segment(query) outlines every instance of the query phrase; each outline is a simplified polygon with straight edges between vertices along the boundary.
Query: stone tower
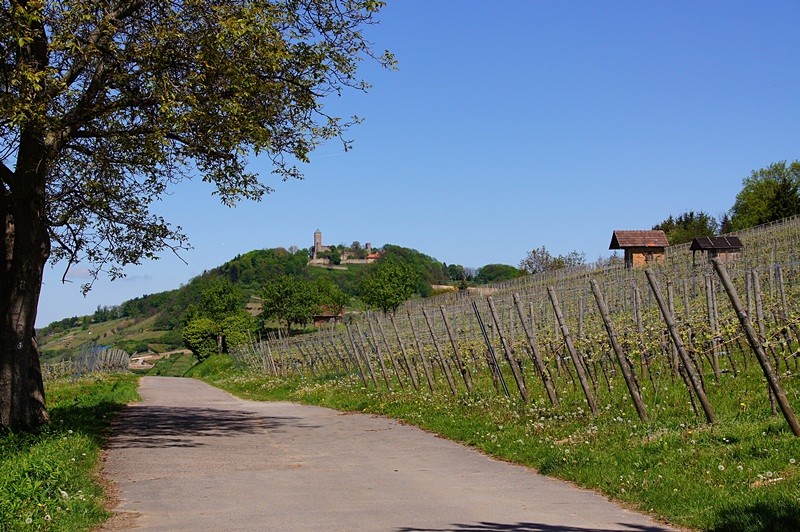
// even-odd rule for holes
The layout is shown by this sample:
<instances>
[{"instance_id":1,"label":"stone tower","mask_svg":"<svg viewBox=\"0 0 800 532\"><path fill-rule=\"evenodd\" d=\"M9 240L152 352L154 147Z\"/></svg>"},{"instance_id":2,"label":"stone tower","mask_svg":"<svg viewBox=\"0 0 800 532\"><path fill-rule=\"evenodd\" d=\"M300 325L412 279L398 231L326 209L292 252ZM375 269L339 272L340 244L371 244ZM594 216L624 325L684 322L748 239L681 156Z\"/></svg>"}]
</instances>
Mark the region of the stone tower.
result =
<instances>
[{"instance_id":1,"label":"stone tower","mask_svg":"<svg viewBox=\"0 0 800 532\"><path fill-rule=\"evenodd\" d=\"M314 233L314 238L312 255L312 259L316 259L318 253L322 247L322 233L318 228Z\"/></svg>"}]
</instances>

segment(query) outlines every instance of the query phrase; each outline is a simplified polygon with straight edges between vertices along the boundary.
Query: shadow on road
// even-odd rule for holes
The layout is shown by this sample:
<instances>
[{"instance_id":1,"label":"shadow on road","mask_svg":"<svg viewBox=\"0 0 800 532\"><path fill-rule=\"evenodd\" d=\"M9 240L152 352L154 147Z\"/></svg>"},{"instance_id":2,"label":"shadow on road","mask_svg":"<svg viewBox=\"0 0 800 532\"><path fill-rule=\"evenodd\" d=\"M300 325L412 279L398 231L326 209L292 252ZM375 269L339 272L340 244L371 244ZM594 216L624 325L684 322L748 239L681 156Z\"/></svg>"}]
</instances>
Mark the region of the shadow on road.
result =
<instances>
[{"instance_id":1,"label":"shadow on road","mask_svg":"<svg viewBox=\"0 0 800 532\"><path fill-rule=\"evenodd\" d=\"M440 528L436 529L407 527L397 528L398 532L484 532L501 531L524 532L649 532L665 532L671 529L625 523L619 523L613 528L580 527L565 525L554 525L530 522L508 523L481 522L469 524L463 523L454 524L448 528Z\"/></svg>"},{"instance_id":2,"label":"shadow on road","mask_svg":"<svg viewBox=\"0 0 800 532\"><path fill-rule=\"evenodd\" d=\"M239 411L192 407L175 407L135 405L126 409L115 422L112 429L114 436L109 442L108 449L135 448L194 447L205 445L198 437L228 437L240 434L256 434L268 431L279 431L282 427L291 426L313 429L315 426L298 422L300 418L290 417L270 417Z\"/></svg>"}]
</instances>

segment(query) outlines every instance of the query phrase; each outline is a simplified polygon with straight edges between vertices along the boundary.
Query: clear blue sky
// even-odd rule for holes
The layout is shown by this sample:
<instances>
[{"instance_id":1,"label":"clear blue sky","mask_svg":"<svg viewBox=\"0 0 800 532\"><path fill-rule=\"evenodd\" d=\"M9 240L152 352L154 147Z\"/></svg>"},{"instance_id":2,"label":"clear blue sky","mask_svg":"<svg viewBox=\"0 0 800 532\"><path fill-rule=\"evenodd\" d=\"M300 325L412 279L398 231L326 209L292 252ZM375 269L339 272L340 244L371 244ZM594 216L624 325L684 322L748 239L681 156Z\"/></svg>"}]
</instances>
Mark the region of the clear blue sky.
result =
<instances>
[{"instance_id":1,"label":"clear blue sky","mask_svg":"<svg viewBox=\"0 0 800 532\"><path fill-rule=\"evenodd\" d=\"M454 1L390 0L378 25L367 32L379 50L390 49L398 58L399 70L391 73L367 62L361 72L374 86L367 95L350 94L326 103L329 113L365 117L365 122L351 131L355 149L345 154L337 143L324 144L314 153L304 181L272 183L276 191L260 203L244 203L230 210L210 196L210 187L198 181L182 183L158 209L174 224L184 227L195 248L183 254L188 266L172 255L128 269L128 278L116 281L99 280L87 298L80 295L81 267L69 274L72 283L60 284L64 266L47 267L37 323L40 327L61 318L92 313L98 305L115 305L134 297L176 288L195 276L249 250L284 246L309 247L317 227L327 244L363 242L409 246L445 262L477 267L490 263L518 264L529 250L545 245L554 255L579 250L591 261L611 253L607 250L613 229L648 229L671 215L699 209L716 217L731 208L744 176L773 162L800 158L800 1L571 1L567 2L458 0ZM268 182L274 179L264 161L252 161Z\"/></svg>"}]
</instances>

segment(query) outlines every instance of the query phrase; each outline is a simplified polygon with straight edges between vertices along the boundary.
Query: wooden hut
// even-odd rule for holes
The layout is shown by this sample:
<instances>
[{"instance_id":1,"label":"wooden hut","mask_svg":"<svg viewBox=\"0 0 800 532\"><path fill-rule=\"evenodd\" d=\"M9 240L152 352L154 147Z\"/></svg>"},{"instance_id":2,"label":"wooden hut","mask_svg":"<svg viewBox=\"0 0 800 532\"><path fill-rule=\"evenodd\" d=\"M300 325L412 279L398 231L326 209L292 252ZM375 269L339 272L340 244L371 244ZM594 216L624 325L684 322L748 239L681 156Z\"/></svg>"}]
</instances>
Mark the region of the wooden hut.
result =
<instances>
[{"instance_id":1,"label":"wooden hut","mask_svg":"<svg viewBox=\"0 0 800 532\"><path fill-rule=\"evenodd\" d=\"M624 261L627 268L645 266L650 263L660 263L664 261L665 248L669 245L666 235L663 230L615 230L612 235L611 243L609 249L613 250L624 249Z\"/></svg>"},{"instance_id":2,"label":"wooden hut","mask_svg":"<svg viewBox=\"0 0 800 532\"><path fill-rule=\"evenodd\" d=\"M724 262L734 260L740 256L743 245L740 239L736 236L701 236L693 239L690 248L693 253L693 263L695 263L695 256L697 251L705 252L709 261L716 257L720 258Z\"/></svg>"},{"instance_id":3,"label":"wooden hut","mask_svg":"<svg viewBox=\"0 0 800 532\"><path fill-rule=\"evenodd\" d=\"M340 309L338 312L329 308L323 307L318 314L316 314L312 317L312 321L315 327L321 327L327 324L336 324L343 323L344 314L344 310Z\"/></svg>"}]
</instances>

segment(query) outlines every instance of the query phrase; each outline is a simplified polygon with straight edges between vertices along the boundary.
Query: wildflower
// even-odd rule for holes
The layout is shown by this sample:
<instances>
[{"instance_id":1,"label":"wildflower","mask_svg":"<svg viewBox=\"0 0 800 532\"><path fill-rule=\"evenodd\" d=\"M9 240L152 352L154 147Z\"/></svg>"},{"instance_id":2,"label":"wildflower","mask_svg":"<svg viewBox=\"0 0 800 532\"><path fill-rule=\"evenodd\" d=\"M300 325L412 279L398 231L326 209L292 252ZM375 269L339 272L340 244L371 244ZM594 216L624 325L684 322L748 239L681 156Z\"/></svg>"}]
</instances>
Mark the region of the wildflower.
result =
<instances>
[{"instance_id":1,"label":"wildflower","mask_svg":"<svg viewBox=\"0 0 800 532\"><path fill-rule=\"evenodd\" d=\"M737 468L737 470L741 471L743 470L743 466L742 465L738 465Z\"/></svg>"},{"instance_id":2,"label":"wildflower","mask_svg":"<svg viewBox=\"0 0 800 532\"><path fill-rule=\"evenodd\" d=\"M69 429L71 430L68 430L68 434L73 434L73 430Z\"/></svg>"},{"instance_id":3,"label":"wildflower","mask_svg":"<svg viewBox=\"0 0 800 532\"><path fill-rule=\"evenodd\" d=\"M44 517L44 520L50 522L52 519L52 517L48 514L47 513Z\"/></svg>"},{"instance_id":4,"label":"wildflower","mask_svg":"<svg viewBox=\"0 0 800 532\"><path fill-rule=\"evenodd\" d=\"M790 464L794 465L796 462L797 461L793 458L792 457L789 461Z\"/></svg>"},{"instance_id":5,"label":"wildflower","mask_svg":"<svg viewBox=\"0 0 800 532\"><path fill-rule=\"evenodd\" d=\"M720 464L718 467L718 468L720 471L724 471L725 469L724 465Z\"/></svg>"},{"instance_id":6,"label":"wildflower","mask_svg":"<svg viewBox=\"0 0 800 532\"><path fill-rule=\"evenodd\" d=\"M25 523L29 525L32 524L33 520L31 517L29 517L25 519Z\"/></svg>"}]
</instances>

